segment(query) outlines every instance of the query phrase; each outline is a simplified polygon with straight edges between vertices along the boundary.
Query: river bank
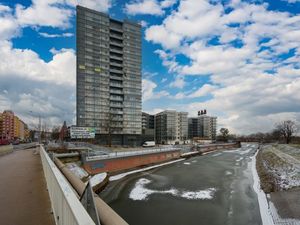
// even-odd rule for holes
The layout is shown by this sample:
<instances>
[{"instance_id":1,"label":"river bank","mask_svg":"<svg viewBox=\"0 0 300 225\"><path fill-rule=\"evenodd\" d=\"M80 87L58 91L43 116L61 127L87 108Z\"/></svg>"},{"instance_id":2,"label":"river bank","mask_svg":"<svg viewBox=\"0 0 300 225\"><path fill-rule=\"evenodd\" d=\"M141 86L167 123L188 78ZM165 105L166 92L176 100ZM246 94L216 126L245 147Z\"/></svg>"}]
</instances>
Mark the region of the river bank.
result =
<instances>
[{"instance_id":1,"label":"river bank","mask_svg":"<svg viewBox=\"0 0 300 225\"><path fill-rule=\"evenodd\" d=\"M273 224L276 225L299 225L300 223L300 178L300 161L298 160L300 155L300 150L294 147L287 145L265 145L256 153L256 157L252 159L257 168L253 168L254 175L258 180L255 184L259 200L261 210L261 214L265 225ZM256 170L259 176L255 176ZM272 221L269 221L271 217Z\"/></svg>"}]
</instances>

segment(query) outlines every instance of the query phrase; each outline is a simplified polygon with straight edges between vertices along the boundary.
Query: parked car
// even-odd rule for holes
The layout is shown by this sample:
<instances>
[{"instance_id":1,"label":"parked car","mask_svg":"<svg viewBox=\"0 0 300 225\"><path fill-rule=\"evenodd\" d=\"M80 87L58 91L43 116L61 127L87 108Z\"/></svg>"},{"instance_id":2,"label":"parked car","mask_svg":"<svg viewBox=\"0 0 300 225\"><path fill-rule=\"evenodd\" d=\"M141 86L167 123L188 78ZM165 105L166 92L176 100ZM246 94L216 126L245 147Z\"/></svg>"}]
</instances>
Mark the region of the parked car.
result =
<instances>
[{"instance_id":1,"label":"parked car","mask_svg":"<svg viewBox=\"0 0 300 225\"><path fill-rule=\"evenodd\" d=\"M155 141L145 141L143 145L143 147L154 147L155 145Z\"/></svg>"},{"instance_id":2,"label":"parked car","mask_svg":"<svg viewBox=\"0 0 300 225\"><path fill-rule=\"evenodd\" d=\"M10 143L10 141L6 139L0 139L0 145L9 145Z\"/></svg>"}]
</instances>

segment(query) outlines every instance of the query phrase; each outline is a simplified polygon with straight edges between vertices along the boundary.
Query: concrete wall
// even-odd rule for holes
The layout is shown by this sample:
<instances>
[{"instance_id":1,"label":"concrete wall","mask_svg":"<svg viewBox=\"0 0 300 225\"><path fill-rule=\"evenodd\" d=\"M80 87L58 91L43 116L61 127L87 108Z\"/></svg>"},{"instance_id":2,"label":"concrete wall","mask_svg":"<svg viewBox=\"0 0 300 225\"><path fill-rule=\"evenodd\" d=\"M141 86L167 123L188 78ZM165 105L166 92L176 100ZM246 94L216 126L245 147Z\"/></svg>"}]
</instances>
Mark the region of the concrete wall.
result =
<instances>
[{"instance_id":1,"label":"concrete wall","mask_svg":"<svg viewBox=\"0 0 300 225\"><path fill-rule=\"evenodd\" d=\"M204 153L207 152L217 150L229 149L236 148L240 148L241 146L240 142L238 142L236 143L217 144L207 145L200 146L202 145L197 146L197 150Z\"/></svg>"},{"instance_id":2,"label":"concrete wall","mask_svg":"<svg viewBox=\"0 0 300 225\"><path fill-rule=\"evenodd\" d=\"M113 172L130 169L140 166L145 165L167 161L173 159L179 158L180 156L180 150L173 150L175 151L162 152L150 154L132 156L122 157L124 158L105 159L89 161L85 162L83 166L85 170L89 172L90 174L94 174L104 172Z\"/></svg>"},{"instance_id":3,"label":"concrete wall","mask_svg":"<svg viewBox=\"0 0 300 225\"><path fill-rule=\"evenodd\" d=\"M13 151L13 147L11 144L9 145L0 146L0 156L6 154L7 154Z\"/></svg>"}]
</instances>

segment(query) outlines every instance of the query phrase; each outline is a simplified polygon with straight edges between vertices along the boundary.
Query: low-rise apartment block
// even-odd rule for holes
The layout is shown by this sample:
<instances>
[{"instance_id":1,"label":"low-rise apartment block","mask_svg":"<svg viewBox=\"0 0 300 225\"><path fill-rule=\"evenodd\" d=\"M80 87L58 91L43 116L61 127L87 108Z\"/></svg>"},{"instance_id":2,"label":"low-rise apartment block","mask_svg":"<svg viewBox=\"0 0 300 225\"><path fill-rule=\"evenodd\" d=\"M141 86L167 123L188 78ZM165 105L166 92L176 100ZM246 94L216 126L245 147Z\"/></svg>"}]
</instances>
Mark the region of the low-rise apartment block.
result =
<instances>
[{"instance_id":1,"label":"low-rise apartment block","mask_svg":"<svg viewBox=\"0 0 300 225\"><path fill-rule=\"evenodd\" d=\"M209 116L208 117L207 112L206 110L202 110L198 112L198 117L194 117L188 118L188 135L189 139L200 140L208 140L212 141L216 140L217 121L217 117Z\"/></svg>"},{"instance_id":2,"label":"low-rise apartment block","mask_svg":"<svg viewBox=\"0 0 300 225\"><path fill-rule=\"evenodd\" d=\"M184 143L187 141L188 137L188 122L187 118L188 114L187 112L177 112L174 110L166 110L164 111L159 113L155 115L155 117L156 143L161 144L169 144Z\"/></svg>"}]
</instances>

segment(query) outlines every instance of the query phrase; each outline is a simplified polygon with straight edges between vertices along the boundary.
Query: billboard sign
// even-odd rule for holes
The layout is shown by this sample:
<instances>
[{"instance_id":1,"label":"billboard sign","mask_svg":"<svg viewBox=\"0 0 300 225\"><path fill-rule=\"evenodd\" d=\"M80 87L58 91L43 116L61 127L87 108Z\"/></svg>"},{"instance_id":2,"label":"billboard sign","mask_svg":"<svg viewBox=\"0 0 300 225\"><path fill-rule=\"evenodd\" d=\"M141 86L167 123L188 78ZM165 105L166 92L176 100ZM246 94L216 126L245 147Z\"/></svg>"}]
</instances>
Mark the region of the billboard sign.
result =
<instances>
[{"instance_id":1,"label":"billboard sign","mask_svg":"<svg viewBox=\"0 0 300 225\"><path fill-rule=\"evenodd\" d=\"M72 126L70 129L70 133L71 139L91 139L95 138L95 128L85 127L78 127Z\"/></svg>"}]
</instances>

